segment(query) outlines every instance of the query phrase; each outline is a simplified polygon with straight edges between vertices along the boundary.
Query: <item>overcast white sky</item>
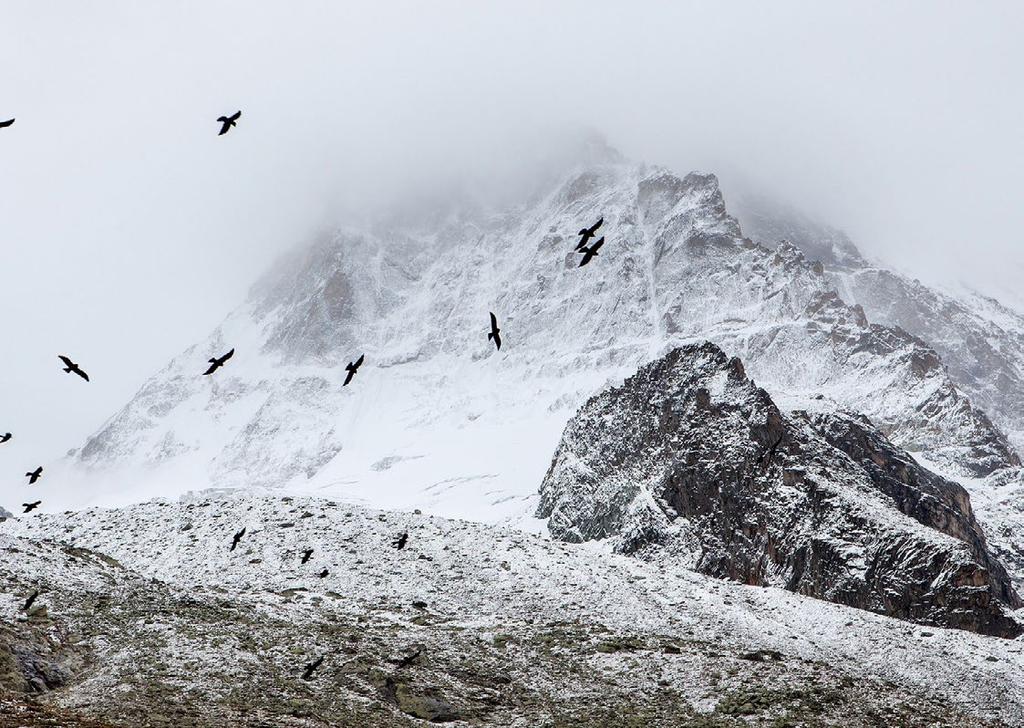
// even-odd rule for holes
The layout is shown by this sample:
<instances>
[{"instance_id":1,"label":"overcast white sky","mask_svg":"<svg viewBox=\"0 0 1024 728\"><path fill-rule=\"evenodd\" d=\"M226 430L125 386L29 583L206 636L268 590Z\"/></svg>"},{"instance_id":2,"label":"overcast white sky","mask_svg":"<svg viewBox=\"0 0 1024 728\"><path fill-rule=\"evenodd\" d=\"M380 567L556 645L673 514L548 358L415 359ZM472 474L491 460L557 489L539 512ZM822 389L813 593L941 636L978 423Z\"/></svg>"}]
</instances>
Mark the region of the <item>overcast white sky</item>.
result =
<instances>
[{"instance_id":1,"label":"overcast white sky","mask_svg":"<svg viewBox=\"0 0 1024 728\"><path fill-rule=\"evenodd\" d=\"M370 199L387 199L465 167L486 169L526 135L591 125L627 155L686 171L697 168L749 183L847 230L865 252L928 280L965 280L993 291L1012 287L1024 267L1021 171L1024 167L1024 3L613 2L200 2L5 0L0 21L0 119L17 117L14 127L0 130L0 305L5 335L0 370L0 433L11 429L17 439L0 447L0 488L73 447L125 402L150 373L215 326L277 254ZM95 379L89 385L59 373L57 352L79 359ZM239 128L218 139L215 117L241 109Z\"/></svg>"}]
</instances>

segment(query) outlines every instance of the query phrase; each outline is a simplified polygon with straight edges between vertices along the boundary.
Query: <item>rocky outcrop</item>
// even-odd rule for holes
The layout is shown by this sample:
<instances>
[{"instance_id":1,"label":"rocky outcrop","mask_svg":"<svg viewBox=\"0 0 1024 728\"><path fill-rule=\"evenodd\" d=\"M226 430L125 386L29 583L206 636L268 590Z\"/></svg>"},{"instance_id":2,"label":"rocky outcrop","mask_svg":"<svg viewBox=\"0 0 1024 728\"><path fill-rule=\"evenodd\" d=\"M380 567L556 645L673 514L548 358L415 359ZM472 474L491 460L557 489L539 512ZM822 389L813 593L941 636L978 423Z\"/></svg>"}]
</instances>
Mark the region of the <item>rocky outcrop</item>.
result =
<instances>
[{"instance_id":1,"label":"rocky outcrop","mask_svg":"<svg viewBox=\"0 0 1024 728\"><path fill-rule=\"evenodd\" d=\"M698 571L755 585L768 585L901 618L1007 637L1019 635L1023 629L1008 613L1021 604L1004 569L989 552L964 489L929 472L888 441L866 418L836 412L781 412L768 394L749 380L739 359L729 359L717 346L707 343L682 347L645 366L621 385L591 398L569 422L541 488L538 516L547 519L553 537L573 541L610 538L622 552L644 551L687 556Z\"/></svg>"}]
</instances>

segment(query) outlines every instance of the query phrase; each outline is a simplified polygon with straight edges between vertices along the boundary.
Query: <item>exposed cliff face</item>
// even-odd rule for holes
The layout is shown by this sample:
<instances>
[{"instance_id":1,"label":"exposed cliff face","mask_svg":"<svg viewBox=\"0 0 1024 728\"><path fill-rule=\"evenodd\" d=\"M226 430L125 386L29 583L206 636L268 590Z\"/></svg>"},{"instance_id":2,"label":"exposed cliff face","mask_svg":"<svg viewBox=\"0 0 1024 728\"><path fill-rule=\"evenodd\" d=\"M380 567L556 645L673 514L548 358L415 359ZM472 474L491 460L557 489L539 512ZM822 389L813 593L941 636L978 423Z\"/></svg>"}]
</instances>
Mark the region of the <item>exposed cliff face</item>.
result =
<instances>
[{"instance_id":1,"label":"exposed cliff face","mask_svg":"<svg viewBox=\"0 0 1024 728\"><path fill-rule=\"evenodd\" d=\"M1002 566L990 555L963 488L924 470L861 417L827 412L783 414L765 391L750 382L739 359L730 359L716 346L708 343L679 348L643 367L622 385L593 397L569 422L542 487L538 517L547 518L553 536L570 541L612 538L621 551L636 551L661 543L661 553L689 553L697 570L750 584L778 586L804 594L911 620L1009 637L1022 632L1007 610L1021 605Z\"/></svg>"}]
</instances>

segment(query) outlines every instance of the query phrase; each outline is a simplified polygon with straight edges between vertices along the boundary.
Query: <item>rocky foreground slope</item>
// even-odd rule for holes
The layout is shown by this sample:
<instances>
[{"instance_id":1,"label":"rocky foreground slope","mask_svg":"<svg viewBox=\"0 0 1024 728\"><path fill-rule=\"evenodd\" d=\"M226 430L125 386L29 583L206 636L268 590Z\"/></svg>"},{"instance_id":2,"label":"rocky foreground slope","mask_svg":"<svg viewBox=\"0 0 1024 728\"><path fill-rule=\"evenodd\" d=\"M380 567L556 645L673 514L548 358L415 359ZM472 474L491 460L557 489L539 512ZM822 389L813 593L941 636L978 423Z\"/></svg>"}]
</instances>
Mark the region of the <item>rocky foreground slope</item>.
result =
<instances>
[{"instance_id":1,"label":"rocky foreground slope","mask_svg":"<svg viewBox=\"0 0 1024 728\"><path fill-rule=\"evenodd\" d=\"M634 552L656 544L660 553L679 553L699 571L755 585L769 585L926 624L957 627L1012 638L1022 633L1022 626L1010 613L1022 605L1003 566L991 555L963 488L928 471L888 441L866 418L832 411L782 413L768 394L748 379L739 358L730 359L713 343L682 347L645 366L621 385L594 396L569 422L542 487L538 517L547 518L551 535L564 540L612 539L619 551Z\"/></svg>"},{"instance_id":2,"label":"rocky foreground slope","mask_svg":"<svg viewBox=\"0 0 1024 728\"><path fill-rule=\"evenodd\" d=\"M0 724L139 726L415 726L429 721L457 726L562 727L800 725L829 726L1024 726L1024 643L953 630L927 628L769 588L746 587L620 555L476 524L405 513L372 511L320 499L231 497L29 517L0 524L0 619ZM326 659L310 681L301 679L304 667L322 655ZM27 617L19 608L36 588L42 593ZM229 551L232 535L244 525L248 531L235 552ZM393 537L408 532L406 549L391 548ZM304 566L299 555L311 547L314 555Z\"/></svg>"}]
</instances>

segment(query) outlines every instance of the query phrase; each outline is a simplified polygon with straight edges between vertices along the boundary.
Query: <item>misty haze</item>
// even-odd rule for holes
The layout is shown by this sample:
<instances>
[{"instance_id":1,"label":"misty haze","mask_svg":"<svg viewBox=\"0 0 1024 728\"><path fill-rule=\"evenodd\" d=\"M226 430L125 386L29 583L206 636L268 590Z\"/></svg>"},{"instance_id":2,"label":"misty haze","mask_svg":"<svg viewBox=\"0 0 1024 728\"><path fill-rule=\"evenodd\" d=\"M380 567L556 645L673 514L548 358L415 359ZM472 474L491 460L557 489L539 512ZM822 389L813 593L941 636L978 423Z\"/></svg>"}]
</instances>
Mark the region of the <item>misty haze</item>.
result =
<instances>
[{"instance_id":1,"label":"misty haze","mask_svg":"<svg viewBox=\"0 0 1024 728\"><path fill-rule=\"evenodd\" d=\"M813 4L409 3L108 2L9 3L0 26L0 292L7 344L0 374L0 584L0 726L1024 726L1024 318L1021 183L1024 8L1012 3Z\"/></svg>"}]
</instances>

